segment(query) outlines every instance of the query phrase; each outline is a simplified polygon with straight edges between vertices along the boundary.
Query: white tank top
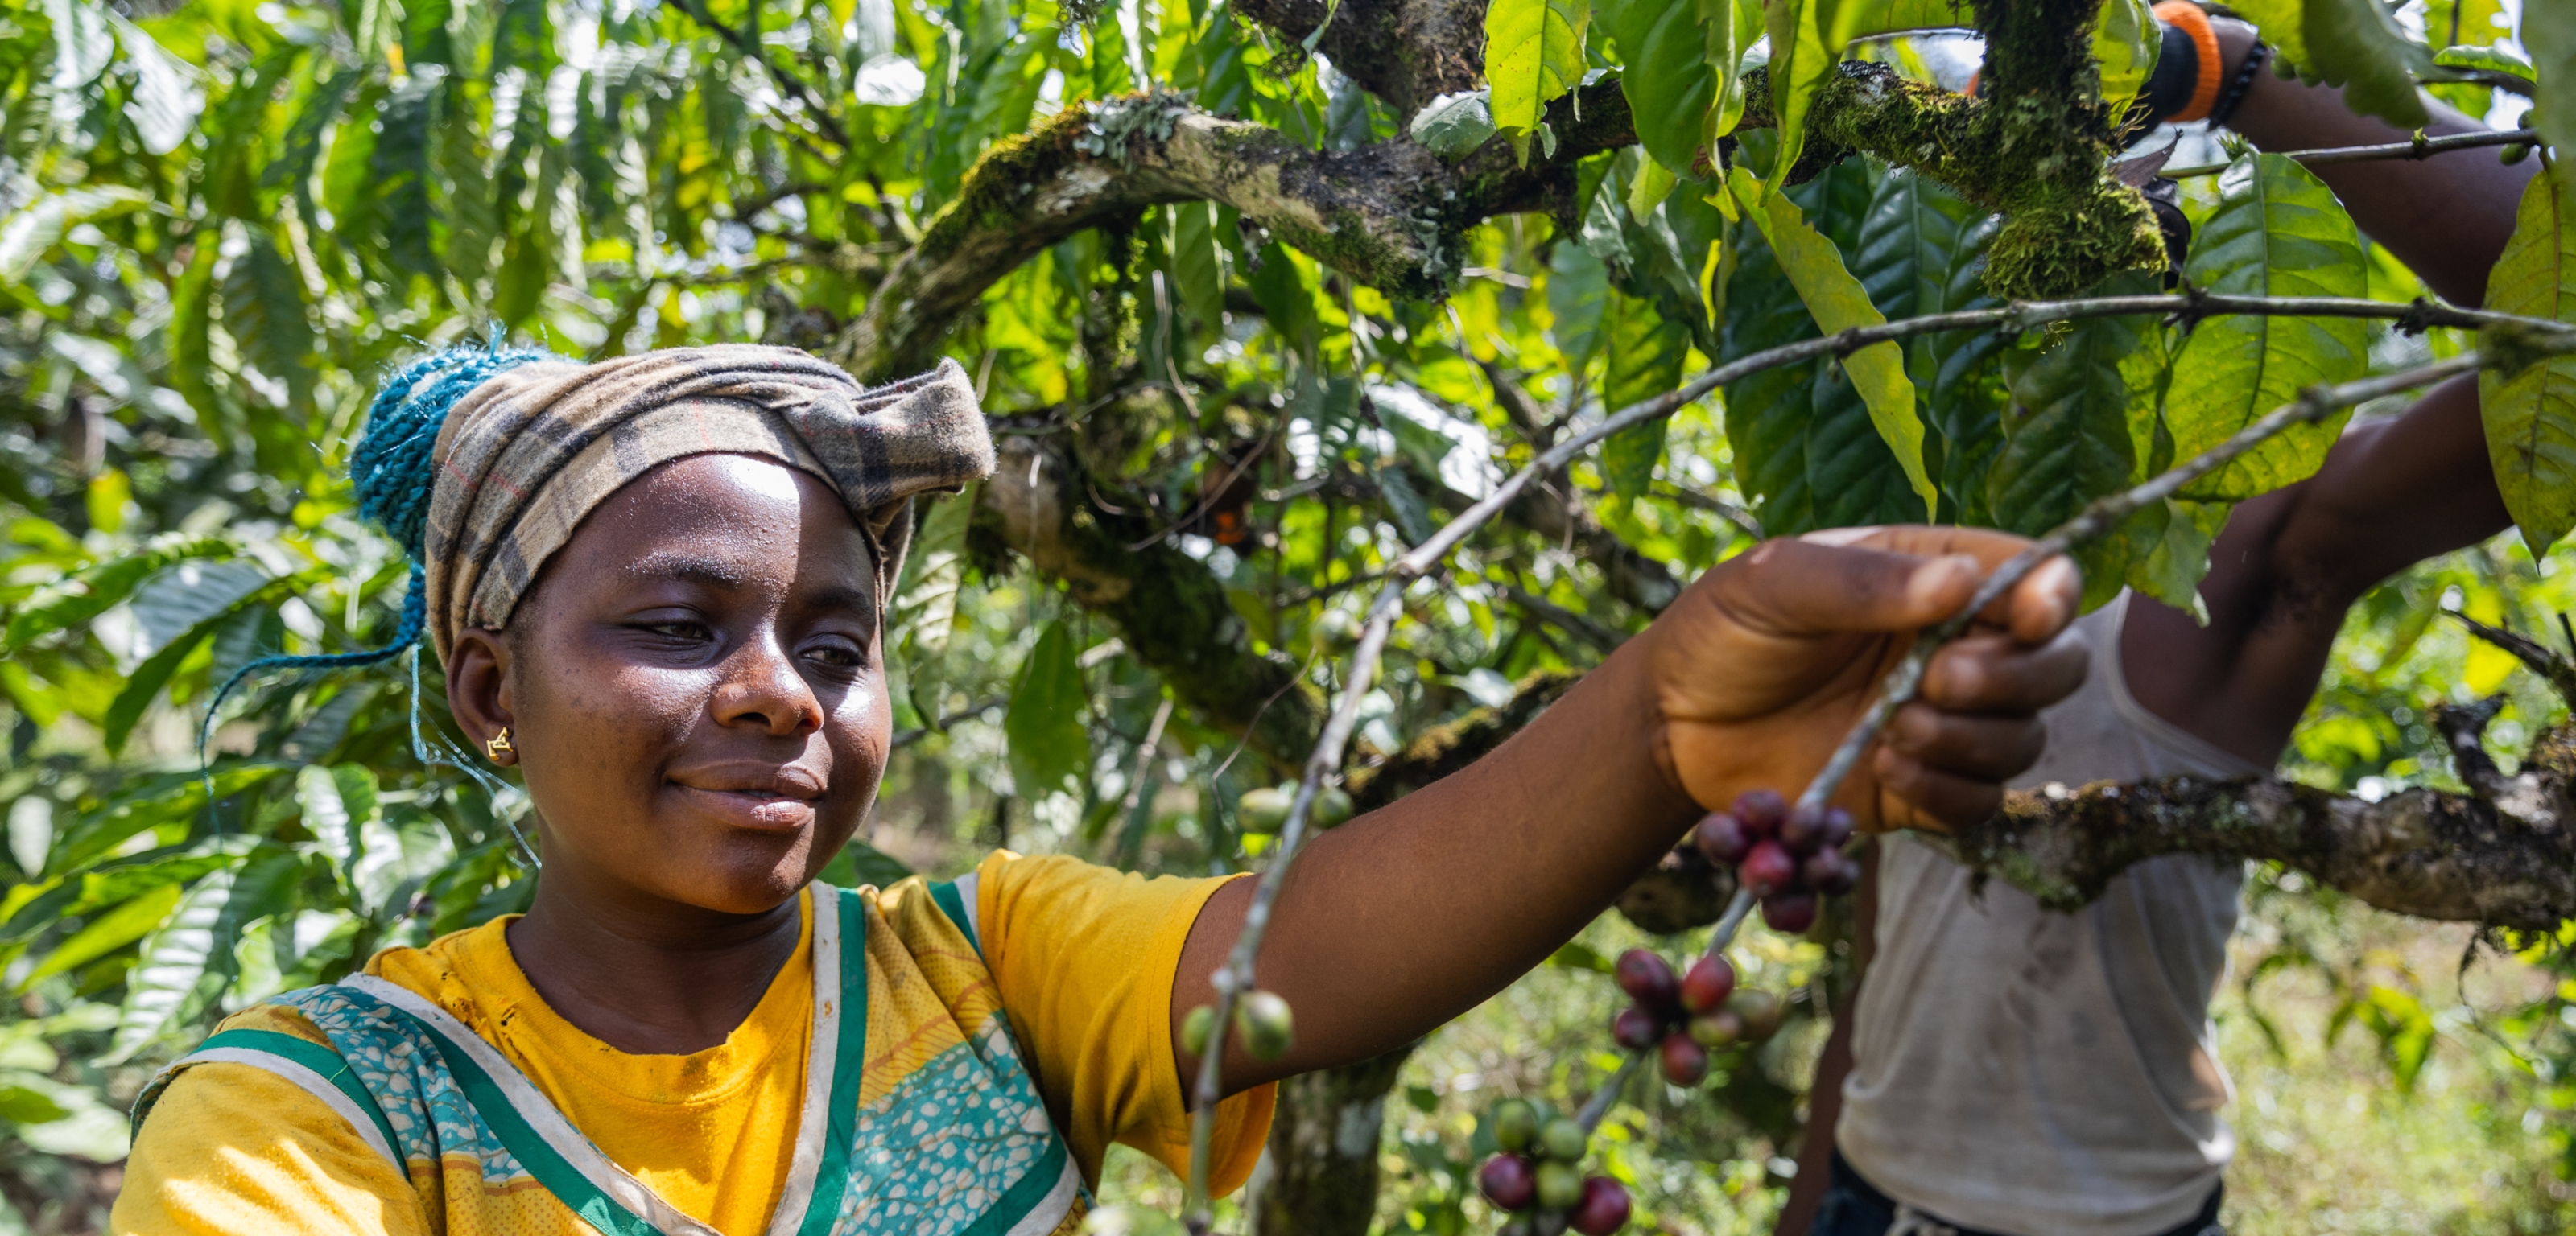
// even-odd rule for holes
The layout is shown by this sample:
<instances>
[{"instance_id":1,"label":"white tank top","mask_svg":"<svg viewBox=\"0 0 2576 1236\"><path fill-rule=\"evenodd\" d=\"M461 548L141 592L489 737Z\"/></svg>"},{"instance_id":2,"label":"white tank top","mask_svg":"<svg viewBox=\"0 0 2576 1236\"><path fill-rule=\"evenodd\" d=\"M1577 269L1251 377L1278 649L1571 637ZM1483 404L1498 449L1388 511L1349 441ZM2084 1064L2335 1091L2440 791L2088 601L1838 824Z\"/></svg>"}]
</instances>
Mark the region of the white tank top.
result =
<instances>
[{"instance_id":1,"label":"white tank top","mask_svg":"<svg viewBox=\"0 0 2576 1236\"><path fill-rule=\"evenodd\" d=\"M2070 915L2042 911L2030 895L1995 880L1975 895L1967 870L1909 835L1882 837L1875 953L1859 998L1836 1143L1861 1176L1895 1199L1952 1224L2025 1236L2147 1236L2182 1224L2204 1203L2234 1151L2234 1137L2217 1113L2233 1094L2217 1056L2208 1005L2226 970L2226 944L2238 920L2243 864L2183 854L2148 860L2113 880L2100 900ZM2236 777L2265 771L2151 714L2128 692L2120 661L2120 628L2130 599L2127 594L2078 621L2094 647L2091 671L2079 692L2046 713L2046 753L2016 788L2192 774Z\"/></svg>"}]
</instances>

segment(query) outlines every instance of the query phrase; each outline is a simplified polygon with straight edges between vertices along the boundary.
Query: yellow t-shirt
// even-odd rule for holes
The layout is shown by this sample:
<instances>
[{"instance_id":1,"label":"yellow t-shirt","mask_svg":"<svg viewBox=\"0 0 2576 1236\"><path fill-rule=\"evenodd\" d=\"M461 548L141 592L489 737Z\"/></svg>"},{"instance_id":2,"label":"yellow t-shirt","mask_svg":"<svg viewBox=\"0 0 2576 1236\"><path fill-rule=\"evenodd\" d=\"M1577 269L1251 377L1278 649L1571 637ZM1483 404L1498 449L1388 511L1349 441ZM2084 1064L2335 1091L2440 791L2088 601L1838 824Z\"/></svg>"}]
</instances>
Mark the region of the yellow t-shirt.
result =
<instances>
[{"instance_id":1,"label":"yellow t-shirt","mask_svg":"<svg viewBox=\"0 0 2576 1236\"><path fill-rule=\"evenodd\" d=\"M1088 1186L1111 1142L1129 1144L1186 1173L1189 1127L1169 1034L1171 984L1190 925L1221 880L1148 879L1059 857L1028 858L997 851L971 876L973 942L942 914L919 881L866 891L866 1044L858 1102L862 1112L998 1010L1014 1031L1037 1091ZM598 1149L677 1210L730 1236L758 1236L778 1201L795 1151L814 1013L812 891L798 948L753 1011L723 1044L688 1056L631 1056L590 1037L549 1008L516 965L503 935L508 919L372 958L365 972L420 995L489 1043ZM291 1081L248 1064L215 1061L186 1067L159 1097L134 1146L110 1226L116 1233L383 1233L394 1236L584 1230L578 1219L531 1179L489 1183L475 1158L411 1159L405 1180L338 1110ZM1259 1156L1274 1093L1266 1086L1228 1100L1220 1109L1212 1175L1220 1192L1239 1186ZM269 1004L235 1015L223 1028L257 1028L327 1044L322 1031L295 1009Z\"/></svg>"}]
</instances>

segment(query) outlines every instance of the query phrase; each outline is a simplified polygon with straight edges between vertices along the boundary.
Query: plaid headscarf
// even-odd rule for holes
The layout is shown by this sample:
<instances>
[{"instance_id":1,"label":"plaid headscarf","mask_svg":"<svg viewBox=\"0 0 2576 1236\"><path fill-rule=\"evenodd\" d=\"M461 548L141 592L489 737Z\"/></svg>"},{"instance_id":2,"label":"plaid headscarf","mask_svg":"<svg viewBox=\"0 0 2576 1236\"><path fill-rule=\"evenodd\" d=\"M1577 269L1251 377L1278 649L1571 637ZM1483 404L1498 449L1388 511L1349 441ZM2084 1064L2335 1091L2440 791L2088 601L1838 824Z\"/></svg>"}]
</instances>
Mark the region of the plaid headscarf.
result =
<instances>
[{"instance_id":1,"label":"plaid headscarf","mask_svg":"<svg viewBox=\"0 0 2576 1236\"><path fill-rule=\"evenodd\" d=\"M432 459L436 471L424 539L428 631L442 660L464 627L502 628L550 556L565 546L586 514L617 490L659 464L702 453L738 453L770 458L813 475L836 489L869 541L881 596L891 590L912 531L911 497L926 491L953 491L993 471L995 455L971 383L954 360L920 376L864 391L846 372L797 349L752 345L720 345L646 352L587 365L557 360L532 361L485 379L455 404L438 433Z\"/></svg>"}]
</instances>

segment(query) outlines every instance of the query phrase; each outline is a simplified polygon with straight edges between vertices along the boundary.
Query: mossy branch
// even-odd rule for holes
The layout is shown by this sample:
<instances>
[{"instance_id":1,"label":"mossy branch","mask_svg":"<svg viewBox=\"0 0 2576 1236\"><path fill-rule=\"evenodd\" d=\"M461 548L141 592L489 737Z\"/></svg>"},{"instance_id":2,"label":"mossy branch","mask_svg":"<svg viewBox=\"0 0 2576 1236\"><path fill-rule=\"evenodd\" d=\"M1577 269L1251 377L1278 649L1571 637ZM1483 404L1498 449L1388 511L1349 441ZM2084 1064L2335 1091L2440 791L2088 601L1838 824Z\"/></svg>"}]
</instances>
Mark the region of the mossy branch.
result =
<instances>
[{"instance_id":1,"label":"mossy branch","mask_svg":"<svg viewBox=\"0 0 2576 1236\"><path fill-rule=\"evenodd\" d=\"M2074 295L2121 270L2162 268L2167 259L2159 227L2143 194L2112 176L2110 160L2116 150L2097 100L2032 93L1971 97L1903 78L1883 63L1847 62L1823 87L1810 108L1806 141L1792 180L1800 182L1854 152L1915 171L2004 218L1988 253L1986 285L2005 299L2045 299ZM1746 110L1740 129L1776 126L1764 70L1746 75Z\"/></svg>"},{"instance_id":2,"label":"mossy branch","mask_svg":"<svg viewBox=\"0 0 2576 1236\"><path fill-rule=\"evenodd\" d=\"M997 143L965 176L956 199L931 220L920 240L889 269L861 315L834 342L829 357L871 383L930 365L948 329L975 306L985 289L1044 249L1084 230L1121 221L1152 205L1203 200L1235 208L1246 223L1393 297L1437 299L1459 275L1465 229L1493 215L1554 207L1573 193L1573 164L1587 155L1634 141L1627 110L1615 82L1600 82L1559 100L1549 117L1561 139L1554 157L1520 166L1498 140L1453 165L1405 138L1345 151L1311 151L1258 123L1209 115L1172 93L1128 96L1069 107L1031 132Z\"/></svg>"},{"instance_id":3,"label":"mossy branch","mask_svg":"<svg viewBox=\"0 0 2576 1236\"><path fill-rule=\"evenodd\" d=\"M2074 910L2094 900L2117 874L2150 857L2185 853L2279 862L2377 907L2423 918L2547 932L2576 914L2576 833L2558 822L2576 818L2564 768L2525 772L2552 815L2544 824L2515 817L2483 797L2417 788L2373 803L2269 778L2176 777L2144 782L2013 792L1996 818L1951 837L1930 839L1971 869L2029 892L2049 909Z\"/></svg>"}]
</instances>

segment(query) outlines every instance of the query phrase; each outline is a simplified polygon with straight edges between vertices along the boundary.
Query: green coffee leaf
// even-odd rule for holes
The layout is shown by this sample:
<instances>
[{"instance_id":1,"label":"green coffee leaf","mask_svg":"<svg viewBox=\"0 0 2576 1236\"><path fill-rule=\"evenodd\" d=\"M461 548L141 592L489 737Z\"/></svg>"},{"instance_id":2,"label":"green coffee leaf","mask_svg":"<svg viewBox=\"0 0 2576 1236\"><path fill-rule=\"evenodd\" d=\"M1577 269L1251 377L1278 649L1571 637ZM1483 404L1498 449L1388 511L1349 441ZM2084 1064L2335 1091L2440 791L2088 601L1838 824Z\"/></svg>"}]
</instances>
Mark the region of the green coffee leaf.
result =
<instances>
[{"instance_id":1,"label":"green coffee leaf","mask_svg":"<svg viewBox=\"0 0 2576 1236\"><path fill-rule=\"evenodd\" d=\"M1793 364L1760 371L1725 386L1725 434L1732 451L1737 488L1756 501L1762 527L1772 535L1794 535L1818 527L1808 478L1806 432L1815 368ZM1756 231L1745 229L1738 250L1738 264L1727 291L1721 360L1728 362L1816 335L1814 320L1782 274L1774 254Z\"/></svg>"},{"instance_id":2,"label":"green coffee leaf","mask_svg":"<svg viewBox=\"0 0 2576 1236\"><path fill-rule=\"evenodd\" d=\"M1833 31L1843 43L1862 38L1919 30L1974 28L1975 15L1964 1L1955 4L1950 0L1843 0L1834 6Z\"/></svg>"},{"instance_id":3,"label":"green coffee leaf","mask_svg":"<svg viewBox=\"0 0 2576 1236\"><path fill-rule=\"evenodd\" d=\"M1773 193L1783 187L1803 148L1806 117L1818 92L1834 72L1840 47L1828 44L1821 24L1829 0L1764 0L1765 29L1771 42L1768 75L1773 109L1777 118L1778 147L1768 179L1759 191ZM1760 192L1738 195L1745 203L1755 201Z\"/></svg>"},{"instance_id":4,"label":"green coffee leaf","mask_svg":"<svg viewBox=\"0 0 2576 1236\"><path fill-rule=\"evenodd\" d=\"M2184 278L2212 292L2250 296L2360 297L2366 294L2367 273L2356 227L2329 190L2296 161L2269 154L2243 157L2221 177L2221 204L2197 231ZM2177 356L2164 410L2178 460L2202 454L2312 385L2353 380L2366 370L2367 328L2357 320L2247 316L2215 318L2198 324ZM2240 499L2291 484L2316 471L2349 413L2286 431L2186 491L2192 499Z\"/></svg>"},{"instance_id":5,"label":"green coffee leaf","mask_svg":"<svg viewBox=\"0 0 2576 1236\"><path fill-rule=\"evenodd\" d=\"M1927 505L1911 490L1901 466L1875 428L1868 404L1846 371L1827 357L1795 368L1810 375L1804 452L1814 525L1823 527L1923 522Z\"/></svg>"},{"instance_id":6,"label":"green coffee leaf","mask_svg":"<svg viewBox=\"0 0 2576 1236\"><path fill-rule=\"evenodd\" d=\"M1600 21L1615 43L1623 63L1619 81L1634 118L1638 139L1657 164L1675 173L1689 174L1701 164L1707 117L1718 93L1718 78L1706 56L1698 5L1664 0L1602 0Z\"/></svg>"},{"instance_id":7,"label":"green coffee leaf","mask_svg":"<svg viewBox=\"0 0 2576 1236\"><path fill-rule=\"evenodd\" d=\"M147 580L176 563L230 555L234 547L228 542L211 538L174 536L157 539L136 553L89 566L50 585L30 597L9 619L4 648L15 649L43 636L89 620L127 598Z\"/></svg>"},{"instance_id":8,"label":"green coffee leaf","mask_svg":"<svg viewBox=\"0 0 2576 1236\"><path fill-rule=\"evenodd\" d=\"M2481 408L2494 474L2506 504L2533 555L2540 555L2576 526L2576 357L2560 356L2509 374L2490 369L2480 372ZM2576 323L2576 213L2569 210L2569 191L2556 177L2535 176L2522 197L2516 228L2490 277L2486 307L2500 312Z\"/></svg>"},{"instance_id":9,"label":"green coffee leaf","mask_svg":"<svg viewBox=\"0 0 2576 1236\"><path fill-rule=\"evenodd\" d=\"M2357 113L2380 117L2404 130L2423 127L2430 119L2416 85L2416 75L2431 69L2430 50L2407 35L2389 9L2376 0L2306 0L2302 27L2308 58L2295 62L2329 85L2342 87L2344 103Z\"/></svg>"},{"instance_id":10,"label":"green coffee leaf","mask_svg":"<svg viewBox=\"0 0 2576 1236\"><path fill-rule=\"evenodd\" d=\"M2094 22L2091 49L2099 65L2101 97L2118 109L2125 108L2146 85L2161 51L2161 34L2145 0L2104 0Z\"/></svg>"},{"instance_id":11,"label":"green coffee leaf","mask_svg":"<svg viewBox=\"0 0 2576 1236\"><path fill-rule=\"evenodd\" d=\"M158 1039L184 1029L223 988L231 963L231 941L221 929L233 889L235 872L223 869L207 876L179 897L142 946L140 960L126 978L126 994L108 1059L126 1059Z\"/></svg>"},{"instance_id":12,"label":"green coffee leaf","mask_svg":"<svg viewBox=\"0 0 2576 1236\"><path fill-rule=\"evenodd\" d=\"M1490 91L1481 90L1440 95L1416 114L1409 123L1408 131L1415 141L1445 159L1458 160L1492 137L1497 130L1490 104Z\"/></svg>"},{"instance_id":13,"label":"green coffee leaf","mask_svg":"<svg viewBox=\"0 0 2576 1236\"><path fill-rule=\"evenodd\" d=\"M2208 570L2210 547L2228 519L2231 505L2169 499L2163 504L2167 511L2162 534L2143 556L2131 558L2127 576L2128 585L2142 594L2193 615L2204 626L2208 621L2208 611L2196 588Z\"/></svg>"},{"instance_id":14,"label":"green coffee leaf","mask_svg":"<svg viewBox=\"0 0 2576 1236\"><path fill-rule=\"evenodd\" d=\"M1929 179L1896 169L1880 177L1861 222L1851 268L1881 312L1892 319L1993 306L1981 282L1982 254L1996 227L1994 217ZM1986 467L2002 445L2001 418L2004 403L1997 362L2009 339L1995 331L1963 331L1915 338L1903 344L1908 372L1923 400L1923 416L1933 434L1927 439L1926 463L1945 499L1940 519L1984 523Z\"/></svg>"},{"instance_id":15,"label":"green coffee leaf","mask_svg":"<svg viewBox=\"0 0 2576 1236\"><path fill-rule=\"evenodd\" d=\"M20 980L17 989L23 992L44 978L76 968L138 940L159 927L179 901L182 889L174 883L153 887L88 921L75 933L52 950Z\"/></svg>"},{"instance_id":16,"label":"green coffee leaf","mask_svg":"<svg viewBox=\"0 0 2576 1236\"><path fill-rule=\"evenodd\" d=\"M1579 84L1585 71L1584 38L1590 15L1590 0L1496 0L1486 9L1484 70L1491 92L1490 104L1494 125L1509 139L1522 162L1527 162L1529 144L1547 104Z\"/></svg>"},{"instance_id":17,"label":"green coffee leaf","mask_svg":"<svg viewBox=\"0 0 2576 1236\"><path fill-rule=\"evenodd\" d=\"M2563 187L2576 191L2576 171L2571 171L2568 155L2576 150L2576 0L2524 0L2520 38L2537 74L2537 91L2528 122L2558 155L2554 167Z\"/></svg>"},{"instance_id":18,"label":"green coffee leaf","mask_svg":"<svg viewBox=\"0 0 2576 1236\"><path fill-rule=\"evenodd\" d=\"M1546 296L1552 320L1550 332L1569 369L1580 373L1602 340L1604 321L1600 308L1609 292L1609 271L1602 262L1579 244L1555 245L1546 284Z\"/></svg>"},{"instance_id":19,"label":"green coffee leaf","mask_svg":"<svg viewBox=\"0 0 2576 1236\"><path fill-rule=\"evenodd\" d=\"M2304 35L2305 21L2304 0L2244 0L2229 5L2237 16L2254 25L2263 39L2274 47L2278 58L2287 64L2305 69L2310 60Z\"/></svg>"},{"instance_id":20,"label":"green coffee leaf","mask_svg":"<svg viewBox=\"0 0 2576 1236\"><path fill-rule=\"evenodd\" d=\"M2065 521L2093 499L2127 485L2136 465L2126 410L2129 394L2120 363L2142 345L2140 324L2131 318L2102 318L2078 322L2036 357L2020 354L2007 359L2013 405L2005 417L2006 445L1989 478L1989 503L1999 527L2033 535Z\"/></svg>"},{"instance_id":21,"label":"green coffee leaf","mask_svg":"<svg viewBox=\"0 0 2576 1236\"><path fill-rule=\"evenodd\" d=\"M1761 196L1749 173L1738 167L1729 170L1730 185L1745 213L1773 248L1781 267L1825 334L1886 322L1861 284L1851 276L1834 244L1805 223L1796 204L1780 193ZM1897 460L1910 487L1921 500L1927 519L1937 508L1937 494L1924 465L1924 428L1916 410L1914 386L1905 373L1903 351L1893 342L1881 342L1858 350L1840 362L1868 407L1872 423Z\"/></svg>"},{"instance_id":22,"label":"green coffee leaf","mask_svg":"<svg viewBox=\"0 0 2576 1236\"><path fill-rule=\"evenodd\" d=\"M1669 393L1678 386L1690 344L1686 325L1661 318L1650 301L1613 292L1609 303L1609 357L1603 405L1614 413ZM1602 443L1602 467L1612 492L1631 501L1645 493L1663 450L1668 420L1660 418L1619 432Z\"/></svg>"},{"instance_id":23,"label":"green coffee leaf","mask_svg":"<svg viewBox=\"0 0 2576 1236\"><path fill-rule=\"evenodd\" d=\"M1701 32L1701 58L1714 82L1714 104L1706 114L1699 145L1713 149L1718 140L1732 133L1740 121L1745 99L1740 74L1744 52L1761 31L1761 12L1758 0L1694 0Z\"/></svg>"},{"instance_id":24,"label":"green coffee leaf","mask_svg":"<svg viewBox=\"0 0 2576 1236\"><path fill-rule=\"evenodd\" d=\"M1071 633L1061 621L1051 621L1043 628L1027 658L1008 705L1003 723L1017 795L1032 801L1064 788L1089 773L1092 753L1086 718L1087 696Z\"/></svg>"}]
</instances>

